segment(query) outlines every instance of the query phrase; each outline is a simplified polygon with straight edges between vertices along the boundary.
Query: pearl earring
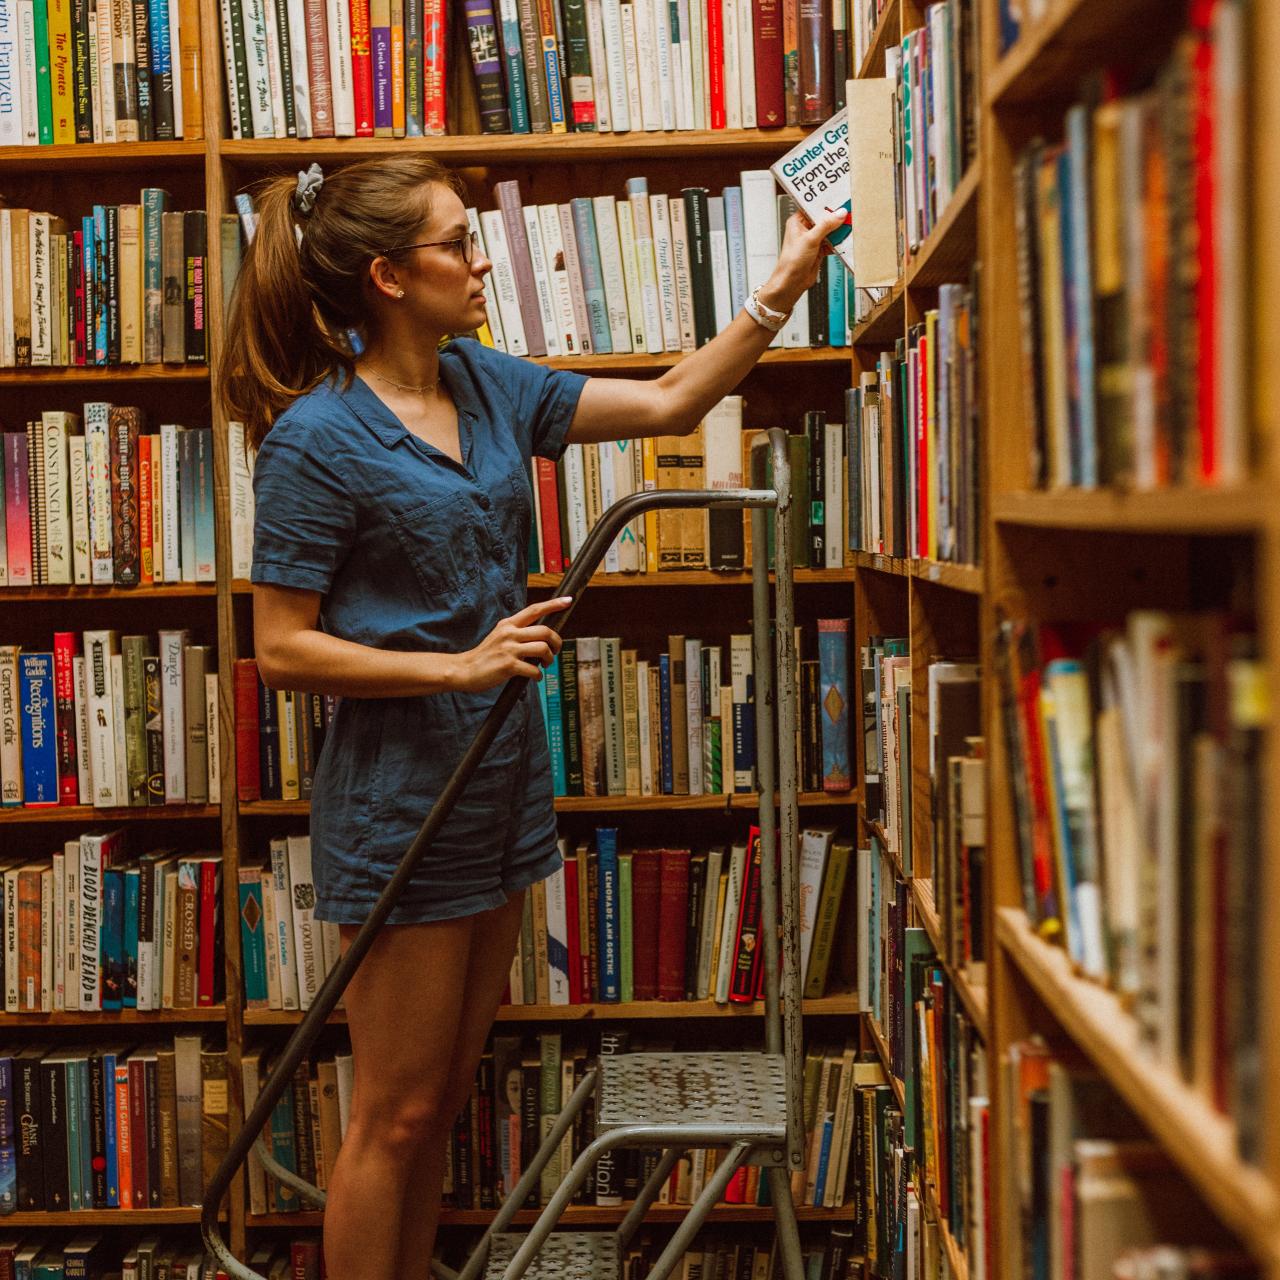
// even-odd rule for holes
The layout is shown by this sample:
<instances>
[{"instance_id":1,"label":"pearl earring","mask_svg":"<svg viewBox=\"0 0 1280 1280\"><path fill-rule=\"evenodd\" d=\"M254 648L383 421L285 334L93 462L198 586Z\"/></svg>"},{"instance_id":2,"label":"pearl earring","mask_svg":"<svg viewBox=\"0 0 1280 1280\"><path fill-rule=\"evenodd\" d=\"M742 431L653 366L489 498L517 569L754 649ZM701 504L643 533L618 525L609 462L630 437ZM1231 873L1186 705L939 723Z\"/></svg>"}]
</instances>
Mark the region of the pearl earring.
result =
<instances>
[{"instance_id":1,"label":"pearl earring","mask_svg":"<svg viewBox=\"0 0 1280 1280\"><path fill-rule=\"evenodd\" d=\"M397 291L397 297L402 299L405 295L405 290L401 289Z\"/></svg>"}]
</instances>

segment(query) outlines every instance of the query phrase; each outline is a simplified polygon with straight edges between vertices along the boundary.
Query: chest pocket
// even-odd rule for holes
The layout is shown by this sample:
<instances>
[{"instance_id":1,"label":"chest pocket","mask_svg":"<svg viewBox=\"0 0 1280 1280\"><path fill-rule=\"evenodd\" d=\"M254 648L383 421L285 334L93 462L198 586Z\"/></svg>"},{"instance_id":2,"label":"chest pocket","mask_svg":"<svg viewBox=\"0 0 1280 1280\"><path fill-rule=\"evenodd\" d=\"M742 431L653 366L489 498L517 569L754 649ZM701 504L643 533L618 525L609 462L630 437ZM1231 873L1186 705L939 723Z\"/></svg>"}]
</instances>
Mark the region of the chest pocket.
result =
<instances>
[{"instance_id":1,"label":"chest pocket","mask_svg":"<svg viewBox=\"0 0 1280 1280\"><path fill-rule=\"evenodd\" d=\"M433 597L456 596L473 583L479 573L485 537L482 525L469 500L464 495L454 495L417 504L390 515L392 527L401 549L427 593Z\"/></svg>"}]
</instances>

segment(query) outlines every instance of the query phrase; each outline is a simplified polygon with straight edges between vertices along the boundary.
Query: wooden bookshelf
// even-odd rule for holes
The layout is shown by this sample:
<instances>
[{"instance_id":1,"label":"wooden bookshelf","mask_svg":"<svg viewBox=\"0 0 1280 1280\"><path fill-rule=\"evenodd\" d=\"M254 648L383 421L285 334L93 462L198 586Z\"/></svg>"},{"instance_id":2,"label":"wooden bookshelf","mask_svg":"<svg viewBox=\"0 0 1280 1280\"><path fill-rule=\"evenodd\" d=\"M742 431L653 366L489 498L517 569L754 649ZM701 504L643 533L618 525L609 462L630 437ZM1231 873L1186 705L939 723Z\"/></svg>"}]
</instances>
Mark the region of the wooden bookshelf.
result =
<instances>
[{"instance_id":1,"label":"wooden bookshelf","mask_svg":"<svg viewBox=\"0 0 1280 1280\"><path fill-rule=\"evenodd\" d=\"M122 383L129 387L144 383L164 382L197 383L208 381L210 374L206 365L183 365L141 364L129 365L39 368L26 367L0 369L0 389L52 385Z\"/></svg>"},{"instance_id":2,"label":"wooden bookshelf","mask_svg":"<svg viewBox=\"0 0 1280 1280\"><path fill-rule=\"evenodd\" d=\"M22 806L0 809L0 825L18 826L32 824L64 823L91 826L100 824L139 821L172 821L217 820L221 815L220 805L175 805L99 808L84 805L39 807Z\"/></svg>"},{"instance_id":3,"label":"wooden bookshelf","mask_svg":"<svg viewBox=\"0 0 1280 1280\"><path fill-rule=\"evenodd\" d=\"M224 1005L197 1008L148 1010L126 1009L111 1011L67 1011L0 1014L0 1035L5 1028L58 1027L100 1028L119 1026L150 1026L194 1024L198 1023L225 1024L228 1012Z\"/></svg>"},{"instance_id":4,"label":"wooden bookshelf","mask_svg":"<svg viewBox=\"0 0 1280 1280\"><path fill-rule=\"evenodd\" d=\"M1118 533L1255 533L1266 527L1274 501L1260 483L1234 488L1182 488L1144 492L1121 492L1108 490L1047 492L1019 491L992 495L991 508L995 524Z\"/></svg>"}]
</instances>

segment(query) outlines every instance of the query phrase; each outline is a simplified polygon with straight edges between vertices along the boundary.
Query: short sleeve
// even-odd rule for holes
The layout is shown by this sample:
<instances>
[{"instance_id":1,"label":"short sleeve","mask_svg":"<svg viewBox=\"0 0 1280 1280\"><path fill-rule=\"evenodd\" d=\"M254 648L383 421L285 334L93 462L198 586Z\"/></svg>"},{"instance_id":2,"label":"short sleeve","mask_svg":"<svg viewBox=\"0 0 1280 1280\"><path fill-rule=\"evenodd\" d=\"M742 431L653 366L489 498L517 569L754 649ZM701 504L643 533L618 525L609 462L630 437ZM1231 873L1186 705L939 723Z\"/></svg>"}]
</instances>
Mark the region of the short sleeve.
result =
<instances>
[{"instance_id":1,"label":"short sleeve","mask_svg":"<svg viewBox=\"0 0 1280 1280\"><path fill-rule=\"evenodd\" d=\"M332 453L324 450L315 434L296 418L277 422L267 436L255 460L253 476L255 503L254 541L251 580L256 583L281 585L327 593L341 564L353 542L356 530L356 506L349 487L335 468Z\"/></svg>"},{"instance_id":2,"label":"short sleeve","mask_svg":"<svg viewBox=\"0 0 1280 1280\"><path fill-rule=\"evenodd\" d=\"M538 456L558 461L564 451L567 438L587 376L573 371L553 368L515 357L472 343L477 364L486 365L485 372L500 381L511 398L515 413L513 426L525 457Z\"/></svg>"}]
</instances>

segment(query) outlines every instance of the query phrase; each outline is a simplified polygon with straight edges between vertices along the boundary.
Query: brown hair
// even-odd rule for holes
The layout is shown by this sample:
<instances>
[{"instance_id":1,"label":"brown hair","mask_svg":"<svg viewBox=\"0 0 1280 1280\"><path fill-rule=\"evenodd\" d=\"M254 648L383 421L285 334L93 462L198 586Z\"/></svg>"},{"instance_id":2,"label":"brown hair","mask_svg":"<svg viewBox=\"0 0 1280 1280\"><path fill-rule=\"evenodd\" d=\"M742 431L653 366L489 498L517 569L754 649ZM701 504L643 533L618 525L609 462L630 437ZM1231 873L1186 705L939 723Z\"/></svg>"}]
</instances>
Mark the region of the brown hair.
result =
<instances>
[{"instance_id":1,"label":"brown hair","mask_svg":"<svg viewBox=\"0 0 1280 1280\"><path fill-rule=\"evenodd\" d=\"M432 185L440 184L464 197L465 189L455 174L427 155L363 160L326 175L309 213L300 212L293 199L299 183L293 176L267 179L256 190L257 227L240 270L231 302L220 370L221 399L228 419L244 422L247 444L257 449L277 416L295 399L340 369L349 381L354 373L353 359L342 335L346 329L365 331L369 319L368 266L389 248L413 241L429 211Z\"/></svg>"}]
</instances>

